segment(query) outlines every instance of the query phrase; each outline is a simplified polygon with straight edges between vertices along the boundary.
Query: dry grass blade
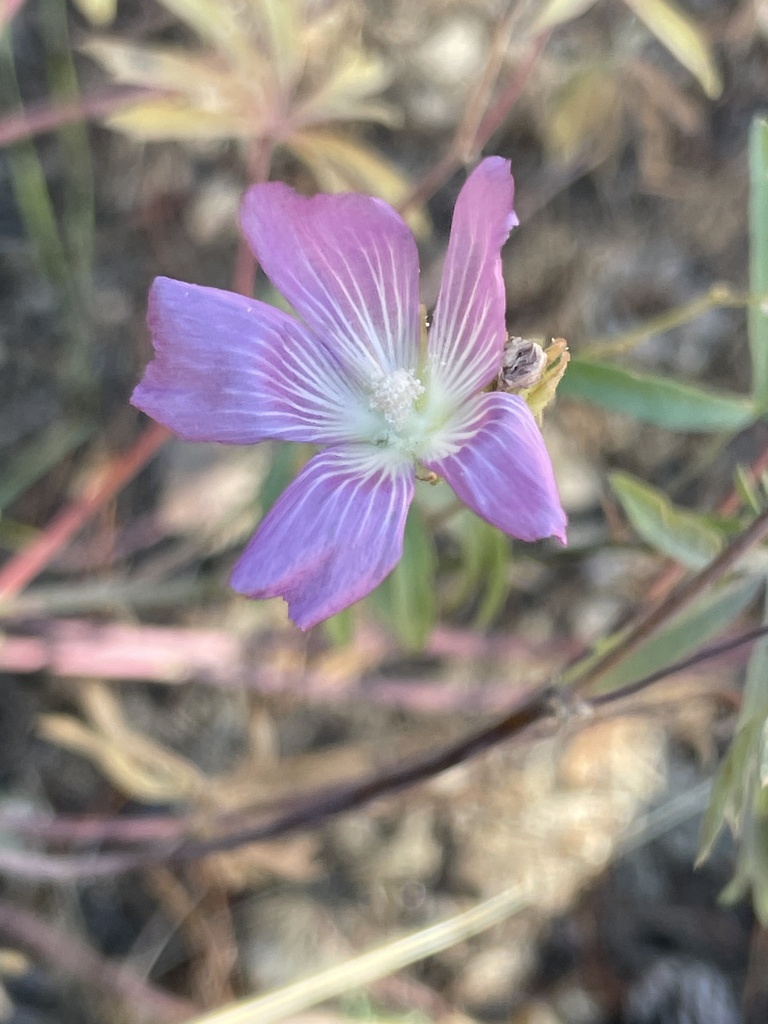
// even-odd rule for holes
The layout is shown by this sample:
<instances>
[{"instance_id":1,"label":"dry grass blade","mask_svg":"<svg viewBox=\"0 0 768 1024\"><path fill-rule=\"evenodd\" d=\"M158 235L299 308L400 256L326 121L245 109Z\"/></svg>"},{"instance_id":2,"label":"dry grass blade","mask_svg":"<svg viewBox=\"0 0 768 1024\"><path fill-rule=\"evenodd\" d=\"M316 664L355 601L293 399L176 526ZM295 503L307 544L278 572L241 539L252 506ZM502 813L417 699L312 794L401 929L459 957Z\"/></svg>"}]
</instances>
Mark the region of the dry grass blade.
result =
<instances>
[{"instance_id":1,"label":"dry grass blade","mask_svg":"<svg viewBox=\"0 0 768 1024\"><path fill-rule=\"evenodd\" d=\"M519 913L530 905L533 895L524 885L516 885L451 918L407 936L394 940L349 960L266 995L244 1000L196 1019L189 1024L272 1024L350 991L358 989L466 940Z\"/></svg>"}]
</instances>

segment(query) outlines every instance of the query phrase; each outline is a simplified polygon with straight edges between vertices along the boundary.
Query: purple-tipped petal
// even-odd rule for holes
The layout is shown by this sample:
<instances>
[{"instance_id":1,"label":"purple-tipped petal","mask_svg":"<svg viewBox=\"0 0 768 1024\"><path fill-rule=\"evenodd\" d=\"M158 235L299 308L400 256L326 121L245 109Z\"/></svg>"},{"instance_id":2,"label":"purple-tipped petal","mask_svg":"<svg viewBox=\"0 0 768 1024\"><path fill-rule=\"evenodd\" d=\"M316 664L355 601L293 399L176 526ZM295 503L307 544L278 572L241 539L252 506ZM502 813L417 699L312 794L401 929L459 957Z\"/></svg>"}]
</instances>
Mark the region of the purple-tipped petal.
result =
<instances>
[{"instance_id":1,"label":"purple-tipped petal","mask_svg":"<svg viewBox=\"0 0 768 1024\"><path fill-rule=\"evenodd\" d=\"M396 212L381 200L355 194L302 196L280 182L254 185L245 195L240 219L246 237L268 277L308 325L362 383L399 368L414 369L418 363L419 346L418 254L411 232Z\"/></svg>"},{"instance_id":2,"label":"purple-tipped petal","mask_svg":"<svg viewBox=\"0 0 768 1024\"><path fill-rule=\"evenodd\" d=\"M498 372L506 339L505 316L506 300L502 272L500 251L511 230L518 222L513 209L514 187L509 161L495 156L482 161L467 179L456 201L440 291L429 336L429 352L433 383L455 404L481 389Z\"/></svg>"},{"instance_id":3,"label":"purple-tipped petal","mask_svg":"<svg viewBox=\"0 0 768 1024\"><path fill-rule=\"evenodd\" d=\"M445 478L461 500L480 516L510 535L529 542L552 536L566 544L566 516L561 506L550 460L537 424L523 399L518 396L497 392L478 396L471 419L461 427L464 433L477 426L477 433L453 455L428 463L427 467Z\"/></svg>"},{"instance_id":4,"label":"purple-tipped petal","mask_svg":"<svg viewBox=\"0 0 768 1024\"><path fill-rule=\"evenodd\" d=\"M241 295L158 277L150 293L149 322L156 354L131 398L134 405L185 439L247 444L270 438L328 444L361 439L370 435L372 416L368 403L342 373L338 365L303 325L279 310Z\"/></svg>"},{"instance_id":5,"label":"purple-tipped petal","mask_svg":"<svg viewBox=\"0 0 768 1024\"><path fill-rule=\"evenodd\" d=\"M288 603L290 616L301 629L307 629L370 593L390 572L402 556L404 526L414 487L414 469L410 463L395 462L390 452L361 445L328 449L313 457L268 513L236 565L230 581L234 589L253 598L283 597Z\"/></svg>"}]
</instances>

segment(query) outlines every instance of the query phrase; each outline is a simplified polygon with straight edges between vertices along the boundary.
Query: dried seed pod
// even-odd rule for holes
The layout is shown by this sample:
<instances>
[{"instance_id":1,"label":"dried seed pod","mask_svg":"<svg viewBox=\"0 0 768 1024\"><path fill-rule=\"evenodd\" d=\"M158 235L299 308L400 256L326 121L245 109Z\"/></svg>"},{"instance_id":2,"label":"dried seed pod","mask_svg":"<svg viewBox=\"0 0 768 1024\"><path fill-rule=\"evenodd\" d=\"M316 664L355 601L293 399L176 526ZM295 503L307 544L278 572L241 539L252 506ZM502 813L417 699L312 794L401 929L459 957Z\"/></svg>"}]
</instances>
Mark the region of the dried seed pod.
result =
<instances>
[{"instance_id":1,"label":"dried seed pod","mask_svg":"<svg viewBox=\"0 0 768 1024\"><path fill-rule=\"evenodd\" d=\"M498 389L505 391L516 391L528 389L539 382L547 365L547 357L541 345L534 341L512 336L507 340L502 359L502 364L498 379Z\"/></svg>"}]
</instances>

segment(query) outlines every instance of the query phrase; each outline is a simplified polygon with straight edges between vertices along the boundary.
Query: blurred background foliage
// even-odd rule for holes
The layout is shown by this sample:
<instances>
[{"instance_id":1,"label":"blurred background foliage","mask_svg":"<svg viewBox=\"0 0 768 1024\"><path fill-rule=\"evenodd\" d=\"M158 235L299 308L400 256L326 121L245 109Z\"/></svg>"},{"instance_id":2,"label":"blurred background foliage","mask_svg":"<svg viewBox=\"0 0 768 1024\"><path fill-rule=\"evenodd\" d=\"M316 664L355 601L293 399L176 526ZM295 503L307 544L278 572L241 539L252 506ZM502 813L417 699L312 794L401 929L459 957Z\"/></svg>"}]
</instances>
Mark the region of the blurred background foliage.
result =
<instances>
[{"instance_id":1,"label":"blurred background foliage","mask_svg":"<svg viewBox=\"0 0 768 1024\"><path fill-rule=\"evenodd\" d=\"M450 738L507 707L521 690L555 676L567 687L601 670L583 694L610 693L764 617L766 557L761 535L737 558L727 554L766 512L768 359L768 7L759 0L426 0L6 0L0 7L1 248L0 518L3 695L0 699L0 814L1 930L9 947L78 976L55 922L81 936L79 994L44 1017L28 961L0 957L4 1019L97 1020L102 1001L132 1019L184 1019L315 970L315 986L205 1020L281 1020L337 995L328 1019L556 1022L684 1020L651 1008L686 1003L686 963L704 965L689 991L721 991L701 1023L763 1022L768 1012L768 644L685 675L624 715L569 726L557 740L493 755L434 786L305 834L218 853L175 873L156 864L133 892L121 876L48 895L56 854L93 848L67 815L80 813L118 849L181 831L198 836L312 788L354 779ZM511 334L569 341L570 362L543 425L570 520L569 548L516 545L462 508L445 488L421 487L407 526L404 559L376 593L305 638L288 625L281 602L248 603L228 593L225 578L241 544L311 451L277 444L241 451L183 445L141 422L126 400L150 352L144 321L146 288L156 274L247 291L280 303L237 235L238 199L251 181L280 177L304 191L358 190L381 196L405 213L421 245L423 300L434 303L453 201L468 166L490 151L512 158L521 222L504 253ZM662 905L678 890L672 853L651 873L638 852L694 823L684 853L690 865L699 847L708 909L722 888L733 959L675 937L674 986L664 979L665 954L625 944L605 953L623 871L633 874L638 904ZM665 600L720 562L691 599ZM651 632L632 640L643 614L668 607ZM567 930L567 970L558 966L554 921ZM456 916L450 940L429 930L446 915ZM352 956L364 943L379 950L365 966ZM383 936L409 930L410 953ZM117 982L105 957L119 957L127 973ZM431 955L426 969L382 980ZM695 923L704 911L689 901L679 912ZM669 800L644 816L669 779Z\"/></svg>"}]
</instances>

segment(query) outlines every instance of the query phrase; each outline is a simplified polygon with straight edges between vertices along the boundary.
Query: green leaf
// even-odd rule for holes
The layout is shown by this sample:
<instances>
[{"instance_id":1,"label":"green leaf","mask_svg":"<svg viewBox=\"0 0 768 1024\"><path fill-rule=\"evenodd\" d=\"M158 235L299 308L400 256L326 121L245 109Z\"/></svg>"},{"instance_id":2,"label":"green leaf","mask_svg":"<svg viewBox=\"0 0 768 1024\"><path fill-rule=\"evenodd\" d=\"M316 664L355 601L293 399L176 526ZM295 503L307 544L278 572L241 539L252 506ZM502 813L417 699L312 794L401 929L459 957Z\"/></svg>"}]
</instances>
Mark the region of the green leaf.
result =
<instances>
[{"instance_id":1,"label":"green leaf","mask_svg":"<svg viewBox=\"0 0 768 1024\"><path fill-rule=\"evenodd\" d=\"M298 445L287 442L275 442L273 446L269 467L261 483L259 490L259 502L264 516L298 473L307 459L312 449L307 445Z\"/></svg>"},{"instance_id":2,"label":"green leaf","mask_svg":"<svg viewBox=\"0 0 768 1024\"><path fill-rule=\"evenodd\" d=\"M754 834L750 859L752 868L752 894L755 913L763 928L768 927L768 817L762 816L754 824Z\"/></svg>"},{"instance_id":3,"label":"green leaf","mask_svg":"<svg viewBox=\"0 0 768 1024\"><path fill-rule=\"evenodd\" d=\"M689 568L701 569L722 550L722 537L704 518L693 512L678 508L670 502L663 492L626 473L615 472L609 476L609 482L636 532L652 547Z\"/></svg>"},{"instance_id":4,"label":"green leaf","mask_svg":"<svg viewBox=\"0 0 768 1024\"><path fill-rule=\"evenodd\" d=\"M752 121L749 148L750 187L749 219L750 223L750 290L752 298L759 301L750 305L748 316L748 329L752 366L752 392L761 409L768 409L768 120L758 117Z\"/></svg>"},{"instance_id":5,"label":"green leaf","mask_svg":"<svg viewBox=\"0 0 768 1024\"><path fill-rule=\"evenodd\" d=\"M323 622L323 627L330 641L334 646L341 647L347 646L353 642L355 634L355 622L353 608L346 608Z\"/></svg>"},{"instance_id":6,"label":"green leaf","mask_svg":"<svg viewBox=\"0 0 768 1024\"><path fill-rule=\"evenodd\" d=\"M738 728L742 727L746 722L756 719L761 719L768 715L768 638L764 638L757 641L753 646L748 665L739 717ZM764 603L762 624L768 627L768 588L764 596Z\"/></svg>"},{"instance_id":7,"label":"green leaf","mask_svg":"<svg viewBox=\"0 0 768 1024\"><path fill-rule=\"evenodd\" d=\"M409 513L405 529L403 557L393 571L370 596L369 600L378 613L382 615L394 630L401 644L407 649L416 651L423 648L435 623L437 614L434 578L436 559L432 537L427 533L420 510L414 504Z\"/></svg>"},{"instance_id":8,"label":"green leaf","mask_svg":"<svg viewBox=\"0 0 768 1024\"><path fill-rule=\"evenodd\" d=\"M672 618L666 627L653 635L601 678L599 687L602 693L635 681L672 663L701 648L706 641L723 631L754 599L763 583L761 578L752 577L722 586L707 594L684 612Z\"/></svg>"},{"instance_id":9,"label":"green leaf","mask_svg":"<svg viewBox=\"0 0 768 1024\"><path fill-rule=\"evenodd\" d=\"M86 420L73 422L59 421L42 431L39 436L20 449L0 480L0 514L21 494L88 439L95 431L95 426Z\"/></svg>"},{"instance_id":10,"label":"green leaf","mask_svg":"<svg viewBox=\"0 0 768 1024\"><path fill-rule=\"evenodd\" d=\"M508 568L511 550L507 537L499 530L466 509L455 516L451 524L451 532L460 547L460 561L457 584L448 601L451 608L456 609L479 600L472 624L476 628L485 629L492 625L502 608L509 593L511 583Z\"/></svg>"},{"instance_id":11,"label":"green leaf","mask_svg":"<svg viewBox=\"0 0 768 1024\"><path fill-rule=\"evenodd\" d=\"M697 866L707 859L723 826L727 823L735 834L740 832L752 787L750 783L752 774L750 762L754 761L756 741L759 735L760 722L754 722L741 730L736 736L718 771L713 787L711 799L702 821L699 850L696 862Z\"/></svg>"},{"instance_id":12,"label":"green leaf","mask_svg":"<svg viewBox=\"0 0 768 1024\"><path fill-rule=\"evenodd\" d=\"M708 97L716 98L722 93L722 81L708 43L696 23L670 0L624 0L627 5L675 58L693 74Z\"/></svg>"},{"instance_id":13,"label":"green leaf","mask_svg":"<svg viewBox=\"0 0 768 1024\"><path fill-rule=\"evenodd\" d=\"M752 476L746 467L741 464L737 464L734 473L734 488L745 507L751 511L754 515L758 515L762 511L760 497L753 481Z\"/></svg>"},{"instance_id":14,"label":"green leaf","mask_svg":"<svg viewBox=\"0 0 768 1024\"><path fill-rule=\"evenodd\" d=\"M760 785L763 790L768 789L768 718L766 718L763 723L760 733L760 737L758 747L758 776Z\"/></svg>"},{"instance_id":15,"label":"green leaf","mask_svg":"<svg viewBox=\"0 0 768 1024\"><path fill-rule=\"evenodd\" d=\"M700 388L666 378L643 374L604 363L573 358L560 386L560 394L589 401L603 408L628 415L645 422L673 430L693 432L733 432L741 429L755 419L755 410L750 400L737 394Z\"/></svg>"}]
</instances>

